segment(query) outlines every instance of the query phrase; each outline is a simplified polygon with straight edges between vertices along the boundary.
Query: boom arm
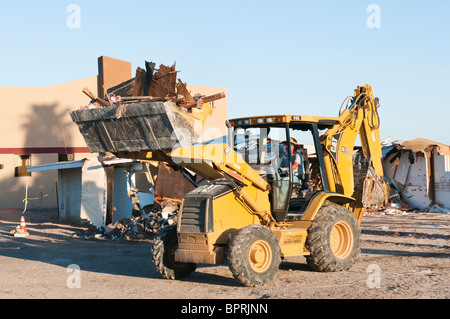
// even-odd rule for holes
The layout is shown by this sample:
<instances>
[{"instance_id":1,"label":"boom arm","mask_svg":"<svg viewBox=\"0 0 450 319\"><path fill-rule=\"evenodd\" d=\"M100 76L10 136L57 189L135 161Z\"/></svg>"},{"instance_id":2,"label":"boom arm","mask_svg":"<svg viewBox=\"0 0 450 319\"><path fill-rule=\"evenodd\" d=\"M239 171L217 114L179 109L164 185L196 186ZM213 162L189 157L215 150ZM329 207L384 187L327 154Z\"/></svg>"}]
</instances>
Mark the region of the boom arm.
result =
<instances>
[{"instance_id":1,"label":"boom arm","mask_svg":"<svg viewBox=\"0 0 450 319\"><path fill-rule=\"evenodd\" d=\"M371 85L357 86L354 92L354 96L346 99L349 103L341 113L339 117L339 123L330 129L321 137L321 141L324 151L324 158L326 171L330 186L330 191L341 193L348 196L354 196L357 200L357 206L363 206L364 201L361 187L365 186L360 184L358 189L355 189L355 184L353 170L353 151L358 132L361 140L363 153L369 161L369 170L375 184L383 186L381 190L376 201L380 202L385 200L387 193L387 188L383 181L382 154L379 127L379 118L377 108L379 107L378 98L374 98Z\"/></svg>"},{"instance_id":2,"label":"boom arm","mask_svg":"<svg viewBox=\"0 0 450 319\"><path fill-rule=\"evenodd\" d=\"M226 178L233 184L235 194L246 207L254 214L258 216L263 224L270 224L274 222L270 215L270 205L267 194L269 192L270 186L254 169L243 160L226 144L209 144L205 145L196 145L174 150L171 154L171 158L178 164L198 172L203 171L207 168Z\"/></svg>"}]
</instances>

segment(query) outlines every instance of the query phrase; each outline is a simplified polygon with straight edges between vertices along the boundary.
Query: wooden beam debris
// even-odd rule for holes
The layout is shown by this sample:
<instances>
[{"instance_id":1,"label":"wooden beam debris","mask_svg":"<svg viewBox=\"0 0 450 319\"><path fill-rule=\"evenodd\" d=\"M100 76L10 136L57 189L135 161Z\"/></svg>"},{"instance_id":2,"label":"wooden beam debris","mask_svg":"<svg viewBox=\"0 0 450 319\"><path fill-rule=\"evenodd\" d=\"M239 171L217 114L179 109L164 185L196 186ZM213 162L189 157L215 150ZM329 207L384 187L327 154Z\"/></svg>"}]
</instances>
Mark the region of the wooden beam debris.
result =
<instances>
[{"instance_id":1,"label":"wooden beam debris","mask_svg":"<svg viewBox=\"0 0 450 319\"><path fill-rule=\"evenodd\" d=\"M84 93L89 97L91 98L91 104L93 104L98 103L98 107L111 106L111 103L105 100L99 98L94 95L89 89L85 87L82 91Z\"/></svg>"},{"instance_id":2,"label":"wooden beam debris","mask_svg":"<svg viewBox=\"0 0 450 319\"><path fill-rule=\"evenodd\" d=\"M225 92L220 92L222 93L215 94L208 96L202 96L197 99L198 100L186 102L184 101L179 103L179 105L184 107L187 108L194 108L192 107L202 108L203 103L208 103L217 100L221 99L226 97Z\"/></svg>"},{"instance_id":3,"label":"wooden beam debris","mask_svg":"<svg viewBox=\"0 0 450 319\"><path fill-rule=\"evenodd\" d=\"M175 64L170 67L164 66L166 65L161 64L158 70L154 75L151 84L149 92L149 96L162 97L175 97L177 93L176 92L176 88L177 72L175 72Z\"/></svg>"},{"instance_id":4,"label":"wooden beam debris","mask_svg":"<svg viewBox=\"0 0 450 319\"><path fill-rule=\"evenodd\" d=\"M152 62L145 61L146 72L145 85L144 90L144 94L145 96L149 96L150 94L149 95L150 86L152 81L155 68L155 64L156 63Z\"/></svg>"},{"instance_id":5,"label":"wooden beam debris","mask_svg":"<svg viewBox=\"0 0 450 319\"><path fill-rule=\"evenodd\" d=\"M112 106L117 103L122 104L144 103L147 102L170 101L174 102L177 106L182 107L188 110L195 108L202 109L204 103L208 103L226 97L224 92L208 96L192 96L190 91L187 88L187 84L181 81L181 79L177 79L177 74L182 71L176 70L175 63L171 66L160 64L159 68L155 69L156 63L145 61L145 70L139 67L136 70L135 77L110 88L106 92L105 99L98 98L88 89L84 87L83 92L91 98L91 103L87 106L80 108L81 109L96 107L101 107Z\"/></svg>"}]
</instances>

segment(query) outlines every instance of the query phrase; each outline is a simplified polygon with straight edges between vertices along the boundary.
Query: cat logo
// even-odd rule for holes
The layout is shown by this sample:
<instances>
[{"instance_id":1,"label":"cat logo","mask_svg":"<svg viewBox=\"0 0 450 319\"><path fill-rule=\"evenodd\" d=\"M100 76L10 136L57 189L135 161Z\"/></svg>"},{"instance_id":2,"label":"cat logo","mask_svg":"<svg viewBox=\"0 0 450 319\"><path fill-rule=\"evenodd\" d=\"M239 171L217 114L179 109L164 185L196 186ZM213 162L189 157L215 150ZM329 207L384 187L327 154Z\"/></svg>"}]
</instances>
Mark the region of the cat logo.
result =
<instances>
[{"instance_id":1,"label":"cat logo","mask_svg":"<svg viewBox=\"0 0 450 319\"><path fill-rule=\"evenodd\" d=\"M331 152L335 154L336 153L336 149L338 142L338 141L333 135L331 143Z\"/></svg>"},{"instance_id":2,"label":"cat logo","mask_svg":"<svg viewBox=\"0 0 450 319\"><path fill-rule=\"evenodd\" d=\"M332 136L331 140L330 151L331 155L333 156L337 163L337 157L338 153L337 151L339 148L339 143L342 133L341 134L337 134Z\"/></svg>"}]
</instances>

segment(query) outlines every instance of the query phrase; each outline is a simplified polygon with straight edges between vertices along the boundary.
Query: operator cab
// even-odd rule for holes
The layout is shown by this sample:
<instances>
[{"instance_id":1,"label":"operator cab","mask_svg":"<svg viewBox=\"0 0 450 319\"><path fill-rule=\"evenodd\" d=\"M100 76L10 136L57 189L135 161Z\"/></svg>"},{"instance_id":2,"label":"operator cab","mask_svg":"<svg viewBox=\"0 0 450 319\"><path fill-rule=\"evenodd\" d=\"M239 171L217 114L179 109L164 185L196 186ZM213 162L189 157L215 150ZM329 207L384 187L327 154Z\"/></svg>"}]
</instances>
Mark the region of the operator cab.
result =
<instances>
[{"instance_id":1,"label":"operator cab","mask_svg":"<svg viewBox=\"0 0 450 319\"><path fill-rule=\"evenodd\" d=\"M319 131L330 128L338 122L338 118L331 118L291 115L279 115L277 116L268 116L233 119L228 121L229 132L228 140L233 142L234 150L271 185L270 201L273 215L277 221L300 219L313 195L319 191L329 191L323 160Z\"/></svg>"}]
</instances>

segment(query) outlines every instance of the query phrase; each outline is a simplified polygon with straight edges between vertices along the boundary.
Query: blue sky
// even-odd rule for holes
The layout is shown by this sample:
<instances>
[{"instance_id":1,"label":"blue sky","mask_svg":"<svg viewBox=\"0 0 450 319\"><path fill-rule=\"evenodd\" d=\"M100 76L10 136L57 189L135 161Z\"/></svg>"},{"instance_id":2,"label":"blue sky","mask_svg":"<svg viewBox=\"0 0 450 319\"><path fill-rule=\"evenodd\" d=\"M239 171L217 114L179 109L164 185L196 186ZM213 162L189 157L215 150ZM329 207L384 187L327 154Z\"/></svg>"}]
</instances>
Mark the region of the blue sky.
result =
<instances>
[{"instance_id":1,"label":"blue sky","mask_svg":"<svg viewBox=\"0 0 450 319\"><path fill-rule=\"evenodd\" d=\"M275 114L286 113L324 116L337 116L341 103L359 84L372 84L375 95L380 97L381 137L397 140L421 137L450 145L450 101L447 97L450 87L450 1L380 1L376 0L310 1L289 0L267 1L240 0L214 1L103 1L93 0L45 1L16 1L2 3L0 13L1 48L0 53L0 86L47 86L91 76L97 74L97 57L104 55L133 62L133 71L139 66L144 67L144 60L165 64L176 62L180 78L189 84L226 87L228 94L228 113L230 118L258 114ZM80 28L69 28L66 23L71 13L66 10L71 3L80 7ZM370 4L376 4L380 10L380 28L369 28L366 21L374 12L366 12Z\"/></svg>"}]
</instances>

